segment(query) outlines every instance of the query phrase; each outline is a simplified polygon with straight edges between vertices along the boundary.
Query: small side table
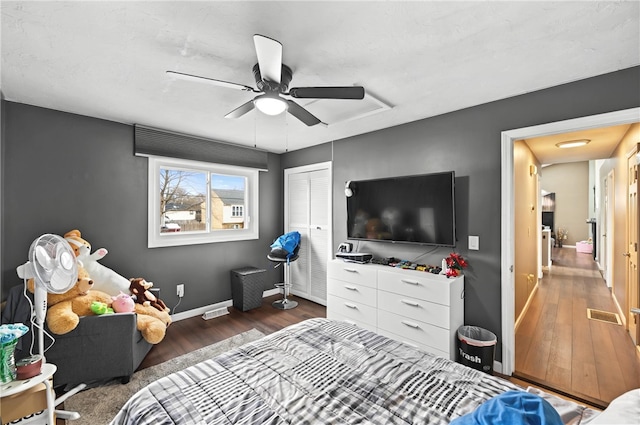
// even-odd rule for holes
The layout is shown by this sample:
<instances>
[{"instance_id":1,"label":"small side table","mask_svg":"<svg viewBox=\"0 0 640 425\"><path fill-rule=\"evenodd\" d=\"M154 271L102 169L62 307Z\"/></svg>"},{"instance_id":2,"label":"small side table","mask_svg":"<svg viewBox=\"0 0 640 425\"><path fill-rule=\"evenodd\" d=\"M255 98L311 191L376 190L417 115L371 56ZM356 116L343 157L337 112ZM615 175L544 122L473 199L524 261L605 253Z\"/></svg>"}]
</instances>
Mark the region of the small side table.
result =
<instances>
[{"instance_id":1,"label":"small side table","mask_svg":"<svg viewBox=\"0 0 640 425\"><path fill-rule=\"evenodd\" d=\"M48 424L53 425L55 424L54 419L55 401L51 379L57 369L56 365L49 363L42 364L41 374L24 380L16 380L0 385L0 395L4 401L5 398L28 390L42 383L45 385L46 391L47 406ZM3 418L4 422L8 418Z\"/></svg>"}]
</instances>

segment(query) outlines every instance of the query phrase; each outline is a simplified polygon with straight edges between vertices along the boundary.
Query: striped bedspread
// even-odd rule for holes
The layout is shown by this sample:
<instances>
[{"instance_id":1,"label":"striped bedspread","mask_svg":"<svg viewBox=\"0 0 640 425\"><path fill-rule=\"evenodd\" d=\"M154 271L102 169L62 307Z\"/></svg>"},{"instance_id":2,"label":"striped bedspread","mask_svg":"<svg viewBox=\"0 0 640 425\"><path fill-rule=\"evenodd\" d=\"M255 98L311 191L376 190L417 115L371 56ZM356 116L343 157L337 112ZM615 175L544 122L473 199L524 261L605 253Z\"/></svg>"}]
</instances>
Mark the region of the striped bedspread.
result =
<instances>
[{"instance_id":1,"label":"striped bedspread","mask_svg":"<svg viewBox=\"0 0 640 425\"><path fill-rule=\"evenodd\" d=\"M355 326L326 319L310 319L277 332L150 384L130 399L111 423L125 425L202 424L447 424L453 419L472 411L489 398L506 391L520 388L506 381L426 353Z\"/></svg>"}]
</instances>

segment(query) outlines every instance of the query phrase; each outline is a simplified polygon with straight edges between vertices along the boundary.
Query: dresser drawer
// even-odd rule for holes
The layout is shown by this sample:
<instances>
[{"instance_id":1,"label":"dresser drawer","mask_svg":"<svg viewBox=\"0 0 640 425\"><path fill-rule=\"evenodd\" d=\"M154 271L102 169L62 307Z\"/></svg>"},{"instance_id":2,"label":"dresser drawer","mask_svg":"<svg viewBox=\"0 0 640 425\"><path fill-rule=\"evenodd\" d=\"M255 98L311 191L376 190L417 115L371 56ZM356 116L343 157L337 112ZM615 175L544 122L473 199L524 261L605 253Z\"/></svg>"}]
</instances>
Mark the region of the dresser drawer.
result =
<instances>
[{"instance_id":1,"label":"dresser drawer","mask_svg":"<svg viewBox=\"0 0 640 425\"><path fill-rule=\"evenodd\" d=\"M331 279L335 279L347 282L356 283L374 288L376 288L377 273L376 268L369 265L364 265L348 263L338 260L328 262L327 277Z\"/></svg>"},{"instance_id":2,"label":"dresser drawer","mask_svg":"<svg viewBox=\"0 0 640 425\"><path fill-rule=\"evenodd\" d=\"M359 303L365 304L376 308L377 293L377 289L357 283L347 282L330 278L328 281L327 293Z\"/></svg>"},{"instance_id":3,"label":"dresser drawer","mask_svg":"<svg viewBox=\"0 0 640 425\"><path fill-rule=\"evenodd\" d=\"M446 329L450 329L450 308L447 306L426 301L422 299L414 298L394 293L379 291L378 308L408 318L412 321L416 320L434 325Z\"/></svg>"},{"instance_id":4,"label":"dresser drawer","mask_svg":"<svg viewBox=\"0 0 640 425\"><path fill-rule=\"evenodd\" d=\"M331 294L328 295L327 312L327 317L331 318L336 317L343 317L352 319L357 322L369 324L375 327L376 325L376 308L368 305L339 297Z\"/></svg>"},{"instance_id":5,"label":"dresser drawer","mask_svg":"<svg viewBox=\"0 0 640 425\"><path fill-rule=\"evenodd\" d=\"M405 273L398 273L398 271L385 271L381 270L378 274L378 289L381 290L428 301L444 305L450 305L450 284L446 277L438 275L431 276L427 273L405 271ZM419 276L422 274L426 276Z\"/></svg>"},{"instance_id":6,"label":"dresser drawer","mask_svg":"<svg viewBox=\"0 0 640 425\"><path fill-rule=\"evenodd\" d=\"M449 359L450 357L449 353L424 344L422 344L412 340L410 340L399 335L386 331L382 329L378 329L377 333L392 339L429 353L442 357ZM451 358L452 361L456 359Z\"/></svg>"},{"instance_id":7,"label":"dresser drawer","mask_svg":"<svg viewBox=\"0 0 640 425\"><path fill-rule=\"evenodd\" d=\"M449 330L425 323L417 320L411 319L389 312L382 310L377 310L377 318L378 328L415 342L429 346L446 353L450 351L450 334Z\"/></svg>"}]
</instances>

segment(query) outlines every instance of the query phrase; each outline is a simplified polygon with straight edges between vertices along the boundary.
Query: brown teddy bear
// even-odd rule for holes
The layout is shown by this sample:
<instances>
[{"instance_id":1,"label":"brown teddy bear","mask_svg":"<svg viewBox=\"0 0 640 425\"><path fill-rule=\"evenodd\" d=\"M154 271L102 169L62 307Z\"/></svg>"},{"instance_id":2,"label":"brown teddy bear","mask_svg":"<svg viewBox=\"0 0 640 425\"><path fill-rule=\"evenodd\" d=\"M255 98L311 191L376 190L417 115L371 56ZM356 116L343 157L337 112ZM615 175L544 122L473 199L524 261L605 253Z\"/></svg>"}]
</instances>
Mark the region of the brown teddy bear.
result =
<instances>
[{"instance_id":1,"label":"brown teddy bear","mask_svg":"<svg viewBox=\"0 0 640 425\"><path fill-rule=\"evenodd\" d=\"M171 323L171 317L167 311L161 311L151 306L146 306L136 303L134 312L137 313L137 328L141 333L144 339L151 344L156 344L163 340L166 333L166 329Z\"/></svg>"},{"instance_id":2,"label":"brown teddy bear","mask_svg":"<svg viewBox=\"0 0 640 425\"><path fill-rule=\"evenodd\" d=\"M79 257L89 255L91 248L90 243L82 238L79 230L75 229L68 232L64 235L64 238L69 244L73 250L76 257Z\"/></svg>"},{"instance_id":3,"label":"brown teddy bear","mask_svg":"<svg viewBox=\"0 0 640 425\"><path fill-rule=\"evenodd\" d=\"M47 325L52 332L59 335L68 333L77 327L80 316L94 315L91 309L91 304L95 301L102 302L110 305L112 301L111 296L100 291L90 290L93 286L93 282L84 268L78 266L78 278L76 284L68 291L62 294L48 293L47 298L48 309L46 315L46 321ZM31 278L28 282L28 287L31 292L34 292L34 282Z\"/></svg>"},{"instance_id":4,"label":"brown teddy bear","mask_svg":"<svg viewBox=\"0 0 640 425\"><path fill-rule=\"evenodd\" d=\"M163 301L157 298L150 290L154 283L146 281L144 278L131 278L129 289L136 303L153 307L161 311L169 312L170 310Z\"/></svg>"},{"instance_id":5,"label":"brown teddy bear","mask_svg":"<svg viewBox=\"0 0 640 425\"><path fill-rule=\"evenodd\" d=\"M171 318L169 314L170 309L162 301L158 299L148 290L152 287L153 283L149 282L142 278L131 278L130 290L136 302L134 311L137 313L137 326L143 336L149 343L156 344L164 338L166 332L166 328L171 324Z\"/></svg>"},{"instance_id":6,"label":"brown teddy bear","mask_svg":"<svg viewBox=\"0 0 640 425\"><path fill-rule=\"evenodd\" d=\"M68 291L62 294L47 293L48 308L46 316L46 324L52 332L59 335L65 334L76 328L81 316L95 315L91 308L91 304L95 301L101 302L111 306L112 296L101 291L92 290L93 282L83 267L78 267L78 279L76 284ZM171 322L171 318L167 311L160 311L153 307L136 304L135 308L137 327L145 340L152 344L157 344L165 337L167 327ZM31 278L28 283L29 291L34 292L34 282Z\"/></svg>"}]
</instances>

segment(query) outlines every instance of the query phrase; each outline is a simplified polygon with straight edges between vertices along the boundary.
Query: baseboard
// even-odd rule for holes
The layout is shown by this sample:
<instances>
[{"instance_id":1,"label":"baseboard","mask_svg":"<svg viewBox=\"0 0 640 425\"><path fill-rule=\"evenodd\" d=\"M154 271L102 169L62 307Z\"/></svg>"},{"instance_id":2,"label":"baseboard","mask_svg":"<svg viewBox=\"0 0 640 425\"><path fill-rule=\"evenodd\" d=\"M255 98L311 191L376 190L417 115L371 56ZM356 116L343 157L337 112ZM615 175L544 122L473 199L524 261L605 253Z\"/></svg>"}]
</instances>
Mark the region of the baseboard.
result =
<instances>
[{"instance_id":1,"label":"baseboard","mask_svg":"<svg viewBox=\"0 0 640 425\"><path fill-rule=\"evenodd\" d=\"M225 301L200 307L196 309L189 310L171 315L172 321L175 322L186 319L196 316L202 316L205 312L210 311L215 309L229 307L233 305L232 300Z\"/></svg>"},{"instance_id":2,"label":"baseboard","mask_svg":"<svg viewBox=\"0 0 640 425\"><path fill-rule=\"evenodd\" d=\"M518 317L515 323L514 328L514 335L517 333L518 329L528 310L532 301L532 300L538 289L539 280L534 287L525 304L520 315Z\"/></svg>"},{"instance_id":3,"label":"baseboard","mask_svg":"<svg viewBox=\"0 0 640 425\"><path fill-rule=\"evenodd\" d=\"M503 368L502 367L502 363L494 360L493 364L493 368L494 372L501 373L502 373Z\"/></svg>"},{"instance_id":4,"label":"baseboard","mask_svg":"<svg viewBox=\"0 0 640 425\"><path fill-rule=\"evenodd\" d=\"M275 288L273 289L267 290L263 292L263 298L266 297L279 294L283 291L279 288Z\"/></svg>"},{"instance_id":5,"label":"baseboard","mask_svg":"<svg viewBox=\"0 0 640 425\"><path fill-rule=\"evenodd\" d=\"M611 295L619 315L622 321L622 325L628 332L627 321L627 317L620 305L614 292L612 290Z\"/></svg>"},{"instance_id":6,"label":"baseboard","mask_svg":"<svg viewBox=\"0 0 640 425\"><path fill-rule=\"evenodd\" d=\"M172 322L175 322L197 316L202 316L205 312L213 310L220 308L230 307L234 304L232 300L226 300L221 302L200 307L195 309L189 310L171 315ZM263 291L263 298L278 294L282 291L277 288Z\"/></svg>"}]
</instances>

